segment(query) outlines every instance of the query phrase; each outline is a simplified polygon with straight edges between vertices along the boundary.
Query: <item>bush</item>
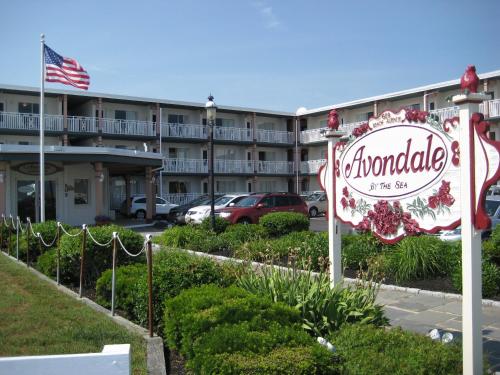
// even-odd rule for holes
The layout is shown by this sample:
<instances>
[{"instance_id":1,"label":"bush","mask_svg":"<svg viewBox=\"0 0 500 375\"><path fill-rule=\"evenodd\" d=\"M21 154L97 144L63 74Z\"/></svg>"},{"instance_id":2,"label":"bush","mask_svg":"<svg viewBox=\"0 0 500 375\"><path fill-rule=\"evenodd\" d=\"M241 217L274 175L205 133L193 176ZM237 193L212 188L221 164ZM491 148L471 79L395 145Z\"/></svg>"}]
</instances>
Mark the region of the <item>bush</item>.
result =
<instances>
[{"instance_id":1,"label":"bush","mask_svg":"<svg viewBox=\"0 0 500 375\"><path fill-rule=\"evenodd\" d=\"M342 374L373 375L399 374L403 375L426 374L462 374L462 359L461 348L456 344L444 344L433 341L429 338L421 335L404 331L399 328L388 331L368 325L357 324L343 326L339 331L329 337L329 341L333 343L337 350Z\"/></svg>"},{"instance_id":2,"label":"bush","mask_svg":"<svg viewBox=\"0 0 500 375\"><path fill-rule=\"evenodd\" d=\"M155 238L155 242L162 245L169 247L185 249L190 248L190 245L200 243L203 238L208 234L203 230L199 227L188 225L185 226L175 226L171 228L167 229L159 236Z\"/></svg>"},{"instance_id":3,"label":"bush","mask_svg":"<svg viewBox=\"0 0 500 375\"><path fill-rule=\"evenodd\" d=\"M342 257L343 265L351 269L359 269L357 268L365 269L368 264L368 259L379 253L382 249L382 244L377 238L370 233L358 234L360 235L352 234L342 236Z\"/></svg>"},{"instance_id":4,"label":"bush","mask_svg":"<svg viewBox=\"0 0 500 375\"><path fill-rule=\"evenodd\" d=\"M47 251L40 256L39 256L37 261L36 268L41 272L49 277L56 278L57 274L57 249L54 248Z\"/></svg>"},{"instance_id":5,"label":"bush","mask_svg":"<svg viewBox=\"0 0 500 375\"><path fill-rule=\"evenodd\" d=\"M222 239L223 237L228 246L228 248L234 251L239 248L242 244L246 242L250 242L262 239L266 239L268 237L266 229L259 224L235 224L227 227L224 233L220 234Z\"/></svg>"},{"instance_id":6,"label":"bush","mask_svg":"<svg viewBox=\"0 0 500 375\"><path fill-rule=\"evenodd\" d=\"M133 264L131 265L117 267L115 275L115 307L125 312L128 318L132 318L136 295L137 285L140 280L147 280L147 266L144 264ZM96 302L107 308L111 308L112 286L112 269L105 271L97 281L96 286Z\"/></svg>"},{"instance_id":7,"label":"bush","mask_svg":"<svg viewBox=\"0 0 500 375\"><path fill-rule=\"evenodd\" d=\"M182 290L211 283L223 286L226 286L235 281L235 276L231 272L230 266L220 266L211 259L197 256L189 254L183 251L175 250L163 250L153 256L153 298L154 320L155 328L161 330L162 319L165 299L178 295ZM134 308L133 306L133 313L134 319L139 323L145 325L147 321L148 291L146 278L141 278L137 281Z\"/></svg>"},{"instance_id":8,"label":"bush","mask_svg":"<svg viewBox=\"0 0 500 375\"><path fill-rule=\"evenodd\" d=\"M297 272L297 270L282 270L271 267L261 269L262 275L258 275L253 272L249 272L238 279L238 285L249 292L269 298L276 302L282 302L297 309L300 313L303 320L303 327L316 336L324 336L333 332L340 328L343 324L359 322L372 323L376 325L384 325L389 322L384 316L382 306L375 303L378 287L371 282L363 281L353 287L343 287L339 285L332 288L327 274L321 273L317 276L309 272Z\"/></svg>"},{"instance_id":9,"label":"bush","mask_svg":"<svg viewBox=\"0 0 500 375\"><path fill-rule=\"evenodd\" d=\"M98 245L87 235L84 264L84 284L93 286L102 272L112 267L112 242L110 242L113 232L117 232L123 244L128 251L132 253L137 253L143 248L144 242L142 235L129 229L114 225L102 226L88 228L92 236L97 241L102 244L107 242L107 246L102 247ZM63 235L60 242L60 278L62 282L76 284L79 282L80 269L80 259L82 244L82 235L75 237ZM146 256L132 257L128 256L120 247L118 243L117 256L117 265L124 265L139 262L144 262ZM44 269L55 269L55 264L44 264ZM45 262L51 261L56 263L56 257L49 257L43 261ZM81 230L73 229L70 233L77 233Z\"/></svg>"},{"instance_id":10,"label":"bush","mask_svg":"<svg viewBox=\"0 0 500 375\"><path fill-rule=\"evenodd\" d=\"M486 259L483 259L482 264L482 297L487 298L494 297L500 293L500 268ZM452 275L452 279L453 285L458 292L462 293L462 268L460 262L455 269Z\"/></svg>"},{"instance_id":11,"label":"bush","mask_svg":"<svg viewBox=\"0 0 500 375\"><path fill-rule=\"evenodd\" d=\"M449 274L460 257L460 253L455 252L456 248L454 245L443 241L436 237L422 235L424 236L408 237L399 242L391 251L387 251L383 254L387 259L387 267L386 271L389 276L394 278L397 282L401 282L420 279L430 277Z\"/></svg>"},{"instance_id":12,"label":"bush","mask_svg":"<svg viewBox=\"0 0 500 375\"><path fill-rule=\"evenodd\" d=\"M218 234L224 232L229 225L229 221L228 221L221 217L216 216L215 219L215 228L214 232ZM209 216L203 220L200 226L203 231L207 232L211 232L212 230L212 226L211 217Z\"/></svg>"},{"instance_id":13,"label":"bush","mask_svg":"<svg viewBox=\"0 0 500 375\"><path fill-rule=\"evenodd\" d=\"M276 212L267 214L260 218L259 222L267 231L269 235L273 237L277 237L296 231L305 231L309 229L309 218L301 213L289 212Z\"/></svg>"}]
</instances>

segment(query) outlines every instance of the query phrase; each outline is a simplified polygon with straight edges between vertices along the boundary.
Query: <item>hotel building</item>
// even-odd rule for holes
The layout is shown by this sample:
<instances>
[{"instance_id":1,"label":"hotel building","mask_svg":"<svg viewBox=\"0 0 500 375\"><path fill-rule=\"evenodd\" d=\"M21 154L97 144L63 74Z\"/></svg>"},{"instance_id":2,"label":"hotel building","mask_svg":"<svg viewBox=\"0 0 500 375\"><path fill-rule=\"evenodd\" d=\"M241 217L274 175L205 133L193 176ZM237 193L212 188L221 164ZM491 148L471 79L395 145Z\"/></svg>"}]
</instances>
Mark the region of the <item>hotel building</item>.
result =
<instances>
[{"instance_id":1,"label":"hotel building","mask_svg":"<svg viewBox=\"0 0 500 375\"><path fill-rule=\"evenodd\" d=\"M52 89L45 89L45 190L46 220L54 219L71 224L92 223L97 215L114 216L122 201L132 194L145 194L148 202L147 219L154 214L153 198L155 193L174 203L182 203L208 192L208 168L209 148L205 104L188 102ZM330 110L337 109L341 123L340 130L348 133L358 125L386 110L409 108L427 110L443 120L458 115L458 110L447 99L460 91L458 79L403 91L312 109L299 108L296 113L219 105L214 130L214 167L216 192L297 191L301 193L320 189L316 177L318 169L325 161L327 145L322 133ZM24 218L39 219L39 88L0 85L0 211ZM489 135L491 139L500 140L500 71L480 74L480 90L488 93L491 99L480 104L480 110L492 125Z\"/></svg>"}]
</instances>

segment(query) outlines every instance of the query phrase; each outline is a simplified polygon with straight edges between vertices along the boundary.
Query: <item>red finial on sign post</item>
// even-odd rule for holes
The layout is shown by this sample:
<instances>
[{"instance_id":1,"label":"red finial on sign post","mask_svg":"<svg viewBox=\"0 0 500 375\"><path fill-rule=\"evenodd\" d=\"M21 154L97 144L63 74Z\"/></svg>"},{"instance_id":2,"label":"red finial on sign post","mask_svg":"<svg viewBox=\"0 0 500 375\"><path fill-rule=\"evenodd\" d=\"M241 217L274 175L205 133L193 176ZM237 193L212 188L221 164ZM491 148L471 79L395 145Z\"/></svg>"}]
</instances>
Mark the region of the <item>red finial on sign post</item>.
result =
<instances>
[{"instance_id":1,"label":"red finial on sign post","mask_svg":"<svg viewBox=\"0 0 500 375\"><path fill-rule=\"evenodd\" d=\"M469 65L460 80L461 88L466 94L471 93L477 93L477 91L479 83L479 78L476 73L476 69L474 65Z\"/></svg>"},{"instance_id":2,"label":"red finial on sign post","mask_svg":"<svg viewBox=\"0 0 500 375\"><path fill-rule=\"evenodd\" d=\"M339 124L338 114L336 110L334 109L330 111L328 117L328 122L327 124L329 129L336 130L334 131L338 130Z\"/></svg>"}]
</instances>

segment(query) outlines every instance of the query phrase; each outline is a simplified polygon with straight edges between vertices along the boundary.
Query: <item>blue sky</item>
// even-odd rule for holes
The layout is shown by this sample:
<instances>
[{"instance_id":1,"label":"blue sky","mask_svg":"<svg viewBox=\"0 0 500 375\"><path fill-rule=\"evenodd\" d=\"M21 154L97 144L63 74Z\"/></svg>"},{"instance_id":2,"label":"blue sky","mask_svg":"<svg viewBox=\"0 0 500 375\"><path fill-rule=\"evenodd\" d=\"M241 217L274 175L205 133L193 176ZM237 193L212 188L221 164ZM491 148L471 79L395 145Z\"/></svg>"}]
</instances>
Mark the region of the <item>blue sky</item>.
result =
<instances>
[{"instance_id":1,"label":"blue sky","mask_svg":"<svg viewBox=\"0 0 500 375\"><path fill-rule=\"evenodd\" d=\"M91 91L203 102L211 91L219 104L294 111L300 106L312 108L461 77L467 64L476 64L479 73L500 69L500 33L498 27L500 12L500 0L435 0L405 1L400 0L316 1L227 0L129 1L93 0L60 2L60 1L9 1L2 4L0 83L39 86L39 33L44 32L49 46L62 55L76 58L91 75ZM47 83L48 87L68 88L68 86Z\"/></svg>"}]
</instances>

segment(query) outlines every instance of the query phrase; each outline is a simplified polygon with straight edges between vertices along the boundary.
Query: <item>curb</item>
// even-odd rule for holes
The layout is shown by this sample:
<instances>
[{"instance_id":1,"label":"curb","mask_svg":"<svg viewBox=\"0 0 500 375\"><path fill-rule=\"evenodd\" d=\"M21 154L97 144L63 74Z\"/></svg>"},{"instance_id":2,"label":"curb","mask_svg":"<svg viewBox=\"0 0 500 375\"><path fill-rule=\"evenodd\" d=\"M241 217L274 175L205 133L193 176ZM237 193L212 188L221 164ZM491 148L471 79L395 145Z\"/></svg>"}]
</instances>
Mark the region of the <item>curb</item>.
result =
<instances>
[{"instance_id":1,"label":"curb","mask_svg":"<svg viewBox=\"0 0 500 375\"><path fill-rule=\"evenodd\" d=\"M448 300L462 300L462 295L458 294L441 292L408 287L404 287L388 284L380 284L380 289L382 290L403 292L411 294L418 294L441 298ZM246 261L239 259L199 252L185 249L180 249L194 255L206 257L213 259L219 262L232 262L240 264L247 263ZM500 308L500 301L498 301L487 299L482 299L482 306ZM262 263L251 261L253 262L249 262L253 268L261 268L268 265ZM346 282L351 284L359 281L359 279L347 278L343 278ZM274 265L273 267L284 270L288 269L287 267ZM312 274L316 275L320 274L317 272L312 272ZM157 244L157 249L161 248Z\"/></svg>"},{"instance_id":2,"label":"curb","mask_svg":"<svg viewBox=\"0 0 500 375\"><path fill-rule=\"evenodd\" d=\"M48 277L32 267L27 267L26 263L10 255L6 254L2 250L2 255L21 265L25 266L27 270L40 279L45 281L55 287L61 292L71 297L76 300L81 302L98 312L104 314L116 323L131 332L142 336L146 343L147 361L147 373L151 375L166 375L166 368L163 343L161 337L155 336L151 338L147 330L140 326L118 315L111 316L111 311L105 308L91 300L85 297L80 298L78 294L70 289L62 285L58 285L57 282Z\"/></svg>"}]
</instances>

